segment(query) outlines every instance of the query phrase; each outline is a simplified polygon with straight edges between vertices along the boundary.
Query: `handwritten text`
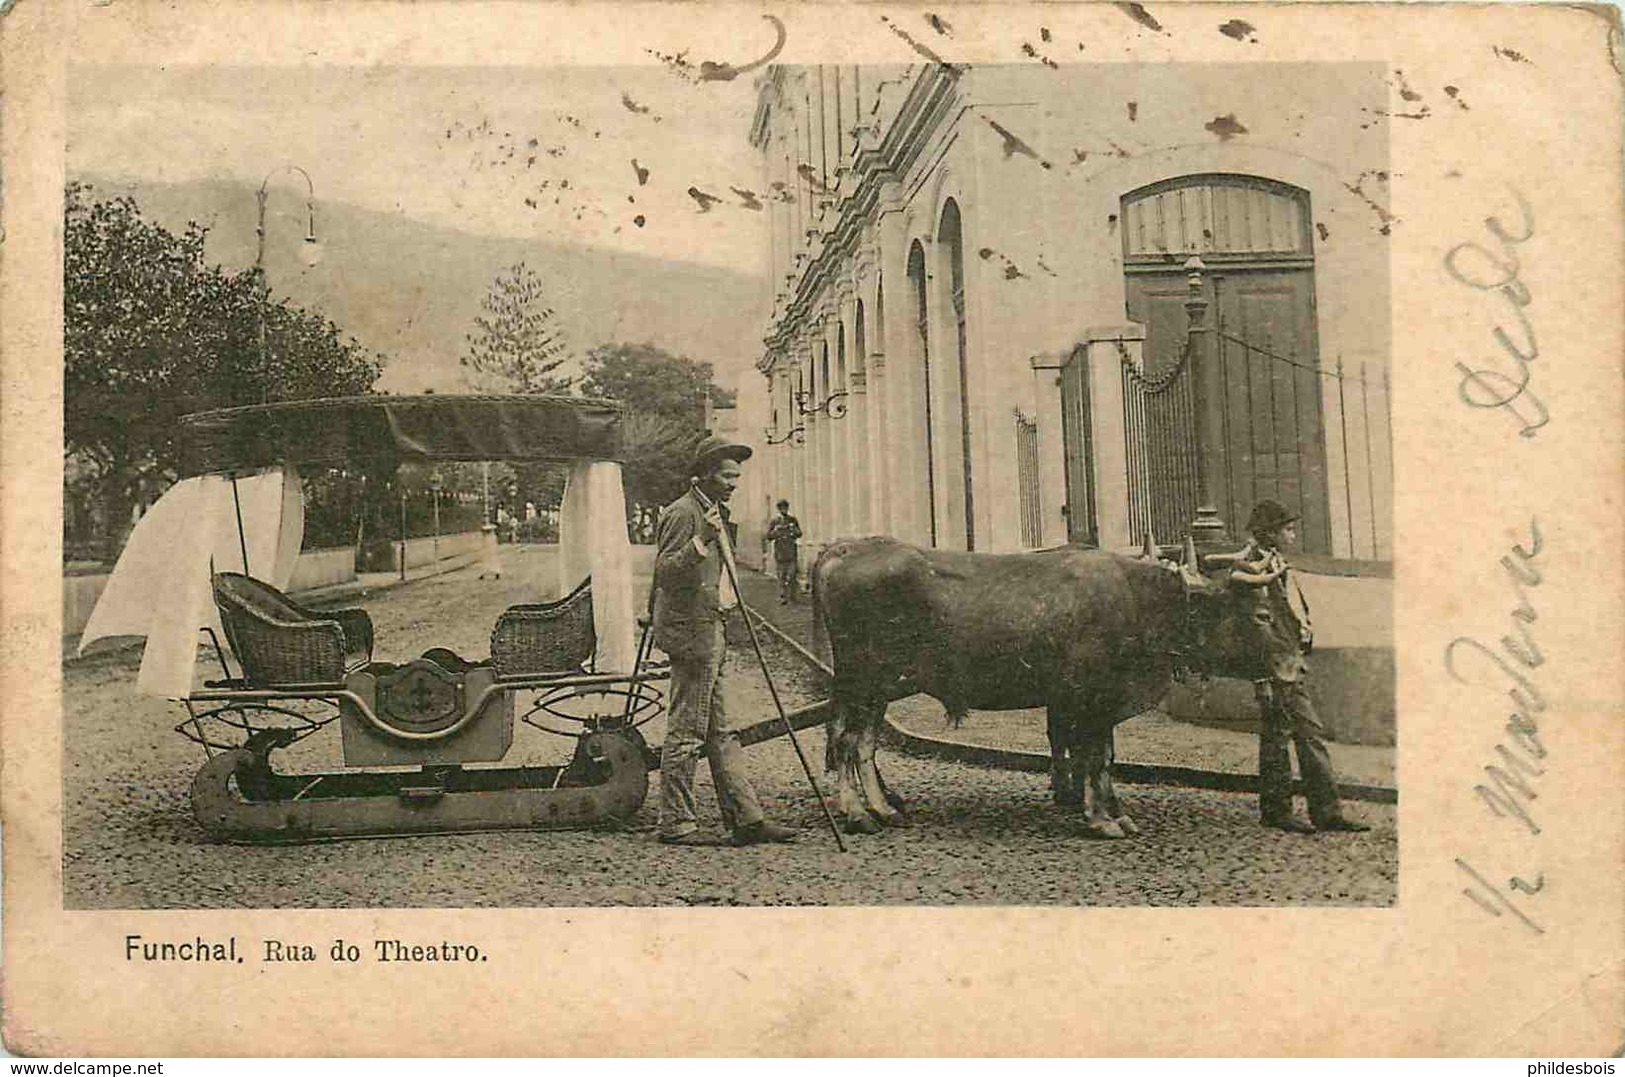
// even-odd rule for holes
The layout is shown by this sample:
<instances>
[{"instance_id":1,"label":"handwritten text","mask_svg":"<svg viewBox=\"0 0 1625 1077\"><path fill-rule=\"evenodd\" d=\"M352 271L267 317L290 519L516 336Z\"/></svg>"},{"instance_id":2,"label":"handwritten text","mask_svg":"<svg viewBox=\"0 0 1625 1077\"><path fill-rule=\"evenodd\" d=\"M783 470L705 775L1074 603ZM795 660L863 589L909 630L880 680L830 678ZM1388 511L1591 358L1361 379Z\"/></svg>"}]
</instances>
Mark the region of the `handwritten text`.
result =
<instances>
[{"instance_id":1,"label":"handwritten text","mask_svg":"<svg viewBox=\"0 0 1625 1077\"><path fill-rule=\"evenodd\" d=\"M1485 227L1494 242L1488 245L1473 241L1457 244L1446 253L1443 266L1453 279L1472 290L1495 293L1510 310L1516 322L1516 337L1498 324L1491 334L1502 353L1487 365L1473 366L1458 360L1455 365L1461 377L1457 390L1462 401L1473 408L1501 409L1519 424L1519 436L1531 438L1550 421L1548 409L1531 388L1531 364L1540 356L1535 331L1526 310L1533 298L1530 289L1520 278L1521 267L1516 248L1535 235L1534 213L1524 195L1512 189L1521 218L1516 228L1509 229L1498 216L1486 218Z\"/></svg>"},{"instance_id":2,"label":"handwritten text","mask_svg":"<svg viewBox=\"0 0 1625 1077\"><path fill-rule=\"evenodd\" d=\"M1547 701L1533 675L1547 660L1530 627L1540 619L1530 593L1541 585L1543 577L1535 562L1543 550L1543 537L1537 520L1530 520L1528 545L1517 544L1499 561L1517 600L1510 612L1511 629L1494 647L1472 637L1458 636L1447 647L1443 659L1449 675L1459 683L1503 692L1512 704L1503 741L1494 747L1496 761L1483 767L1487 780L1474 785L1473 792L1496 817L1517 821L1531 836L1543 832L1529 806L1537 797L1536 781L1546 773L1540 762L1548 757L1548 748L1541 738L1537 716L1547 709ZM1522 875L1511 875L1506 892L1494 886L1468 862L1458 857L1454 863L1473 883L1461 891L1482 910L1498 918L1506 910L1537 934L1544 931L1514 900L1512 895L1533 896L1545 888L1545 873L1536 873L1532 881Z\"/></svg>"}]
</instances>

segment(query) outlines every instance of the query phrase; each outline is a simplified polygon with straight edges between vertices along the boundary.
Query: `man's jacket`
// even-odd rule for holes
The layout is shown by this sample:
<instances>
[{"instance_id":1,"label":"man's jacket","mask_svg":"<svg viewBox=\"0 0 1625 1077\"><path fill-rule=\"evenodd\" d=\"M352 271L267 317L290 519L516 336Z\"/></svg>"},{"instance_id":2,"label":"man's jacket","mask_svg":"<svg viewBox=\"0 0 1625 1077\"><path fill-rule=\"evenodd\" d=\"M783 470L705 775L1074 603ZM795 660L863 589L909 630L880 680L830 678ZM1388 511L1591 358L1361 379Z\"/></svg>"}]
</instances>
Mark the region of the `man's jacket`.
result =
<instances>
[{"instance_id":1,"label":"man's jacket","mask_svg":"<svg viewBox=\"0 0 1625 1077\"><path fill-rule=\"evenodd\" d=\"M785 514L774 518L767 529L766 537L774 542L775 559L780 562L796 561L797 553L797 543L802 533L798 520L792 515Z\"/></svg>"},{"instance_id":2,"label":"man's jacket","mask_svg":"<svg viewBox=\"0 0 1625 1077\"><path fill-rule=\"evenodd\" d=\"M719 619L719 583L723 569L719 544L714 540L702 543L703 553L694 540L699 536L712 534L693 489L662 509L656 528L657 551L652 596L654 645L677 658L704 656L714 644L714 625Z\"/></svg>"}]
</instances>

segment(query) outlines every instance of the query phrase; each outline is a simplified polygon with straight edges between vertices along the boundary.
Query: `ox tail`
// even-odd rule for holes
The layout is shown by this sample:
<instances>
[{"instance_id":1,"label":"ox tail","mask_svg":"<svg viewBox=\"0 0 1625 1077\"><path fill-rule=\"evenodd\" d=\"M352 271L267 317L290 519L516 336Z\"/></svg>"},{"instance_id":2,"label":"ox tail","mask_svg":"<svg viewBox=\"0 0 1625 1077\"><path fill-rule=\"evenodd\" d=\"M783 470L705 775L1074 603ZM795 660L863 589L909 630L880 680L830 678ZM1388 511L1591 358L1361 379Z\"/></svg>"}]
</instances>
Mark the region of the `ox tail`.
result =
<instances>
[{"instance_id":1,"label":"ox tail","mask_svg":"<svg viewBox=\"0 0 1625 1077\"><path fill-rule=\"evenodd\" d=\"M812 609L811 643L813 652L821 661L830 662L831 653L826 622L822 604L820 581L821 574L828 548L820 551L811 569L810 590L810 598Z\"/></svg>"},{"instance_id":2,"label":"ox tail","mask_svg":"<svg viewBox=\"0 0 1625 1077\"><path fill-rule=\"evenodd\" d=\"M810 597L812 608L812 631L811 640L813 654L833 668L833 650L830 642L821 586L822 572L831 547L826 546L818 555L811 570ZM837 743L841 728L841 714L839 705L834 702L834 680L829 686L832 702L825 723L825 772L834 772L837 768Z\"/></svg>"}]
</instances>

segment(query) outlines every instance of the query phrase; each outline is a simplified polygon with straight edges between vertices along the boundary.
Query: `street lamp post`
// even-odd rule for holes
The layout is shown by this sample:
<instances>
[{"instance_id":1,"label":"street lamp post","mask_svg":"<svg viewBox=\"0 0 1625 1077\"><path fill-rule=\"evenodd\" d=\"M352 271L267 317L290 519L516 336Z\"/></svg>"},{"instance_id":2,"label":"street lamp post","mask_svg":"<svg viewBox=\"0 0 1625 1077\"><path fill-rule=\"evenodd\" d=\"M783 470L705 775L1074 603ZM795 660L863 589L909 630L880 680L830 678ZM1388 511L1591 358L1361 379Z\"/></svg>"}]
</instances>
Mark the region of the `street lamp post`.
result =
<instances>
[{"instance_id":1,"label":"street lamp post","mask_svg":"<svg viewBox=\"0 0 1625 1077\"><path fill-rule=\"evenodd\" d=\"M308 268L320 263L323 251L314 231L314 190L310 175L298 165L287 164L274 169L266 175L257 193L257 248L255 266L261 293L259 306L257 336L262 379L262 403L268 401L272 372L268 353L266 315L269 302L269 287L265 267L267 212L270 180L284 171L294 172L304 178L307 188L307 232L300 248L300 259Z\"/></svg>"},{"instance_id":2,"label":"street lamp post","mask_svg":"<svg viewBox=\"0 0 1625 1077\"><path fill-rule=\"evenodd\" d=\"M432 506L433 530L432 555L437 575L439 567L440 514L439 510L441 493L444 483L441 471L435 470L431 476Z\"/></svg>"},{"instance_id":3,"label":"street lamp post","mask_svg":"<svg viewBox=\"0 0 1625 1077\"><path fill-rule=\"evenodd\" d=\"M399 489L400 509L400 532L399 579L404 582L406 578L407 517L407 493L404 486Z\"/></svg>"},{"instance_id":4,"label":"street lamp post","mask_svg":"<svg viewBox=\"0 0 1625 1077\"><path fill-rule=\"evenodd\" d=\"M1187 296L1184 303L1188 321L1187 333L1191 352L1191 368L1188 373L1195 391L1195 406L1193 410L1193 433L1197 454L1197 503L1195 519L1190 523L1190 532L1198 546L1215 547L1225 543L1227 528L1213 499L1217 486L1215 470L1219 460L1219 448L1209 438L1220 433L1219 425L1208 412L1210 405L1219 398L1210 383L1216 375L1216 336L1208 317L1210 303L1205 292L1202 273L1207 268L1200 257L1193 253L1183 266L1187 276Z\"/></svg>"}]
</instances>

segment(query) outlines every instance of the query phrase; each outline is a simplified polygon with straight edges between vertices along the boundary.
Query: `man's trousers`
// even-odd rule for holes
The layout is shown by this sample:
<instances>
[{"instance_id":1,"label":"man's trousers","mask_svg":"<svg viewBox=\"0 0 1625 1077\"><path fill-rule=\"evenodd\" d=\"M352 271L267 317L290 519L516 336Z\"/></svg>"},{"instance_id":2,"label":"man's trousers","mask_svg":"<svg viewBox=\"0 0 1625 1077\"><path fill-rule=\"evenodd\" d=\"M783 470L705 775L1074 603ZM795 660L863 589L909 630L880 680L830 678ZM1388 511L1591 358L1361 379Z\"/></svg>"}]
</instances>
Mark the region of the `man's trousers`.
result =
<instances>
[{"instance_id":1,"label":"man's trousers","mask_svg":"<svg viewBox=\"0 0 1625 1077\"><path fill-rule=\"evenodd\" d=\"M1325 741L1325 731L1316 714L1303 681L1267 680L1254 683L1262 719L1259 746L1260 807L1262 819L1268 823L1282 820L1292 815L1291 785L1292 769L1287 742L1294 744L1305 792L1311 820L1317 826L1341 817L1336 780Z\"/></svg>"},{"instance_id":2,"label":"man's trousers","mask_svg":"<svg viewBox=\"0 0 1625 1077\"><path fill-rule=\"evenodd\" d=\"M778 589L778 596L781 602L793 601L797 598L798 578L798 563L794 560L776 562Z\"/></svg>"},{"instance_id":3,"label":"man's trousers","mask_svg":"<svg viewBox=\"0 0 1625 1077\"><path fill-rule=\"evenodd\" d=\"M763 821L764 814L757 796L744 772L743 753L735 730L729 726L723 700L722 685L727 653L723 621L711 622L709 646L701 642L684 656L673 655L666 735L662 753L659 831L664 837L674 837L697 830L693 788L698 758L703 752L709 764L724 824L732 831Z\"/></svg>"}]
</instances>

